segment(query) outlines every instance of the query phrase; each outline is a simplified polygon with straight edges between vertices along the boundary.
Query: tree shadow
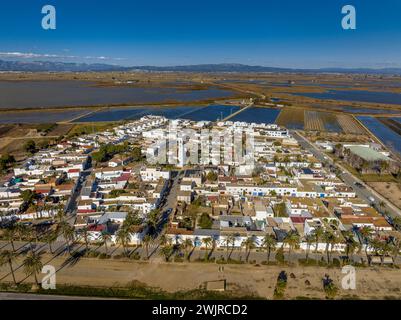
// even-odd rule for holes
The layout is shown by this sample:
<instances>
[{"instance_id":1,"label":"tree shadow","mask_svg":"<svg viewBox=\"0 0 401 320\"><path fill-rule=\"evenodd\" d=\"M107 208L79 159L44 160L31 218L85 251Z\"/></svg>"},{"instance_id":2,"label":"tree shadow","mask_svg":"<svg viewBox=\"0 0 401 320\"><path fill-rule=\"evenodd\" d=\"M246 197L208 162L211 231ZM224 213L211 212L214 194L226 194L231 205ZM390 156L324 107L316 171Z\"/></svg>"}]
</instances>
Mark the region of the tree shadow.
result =
<instances>
[{"instance_id":1,"label":"tree shadow","mask_svg":"<svg viewBox=\"0 0 401 320\"><path fill-rule=\"evenodd\" d=\"M73 252L70 257L67 258L61 265L57 271L57 272L64 268L65 267L72 267L76 265L86 253L86 249L84 249L82 250Z\"/></svg>"}]
</instances>

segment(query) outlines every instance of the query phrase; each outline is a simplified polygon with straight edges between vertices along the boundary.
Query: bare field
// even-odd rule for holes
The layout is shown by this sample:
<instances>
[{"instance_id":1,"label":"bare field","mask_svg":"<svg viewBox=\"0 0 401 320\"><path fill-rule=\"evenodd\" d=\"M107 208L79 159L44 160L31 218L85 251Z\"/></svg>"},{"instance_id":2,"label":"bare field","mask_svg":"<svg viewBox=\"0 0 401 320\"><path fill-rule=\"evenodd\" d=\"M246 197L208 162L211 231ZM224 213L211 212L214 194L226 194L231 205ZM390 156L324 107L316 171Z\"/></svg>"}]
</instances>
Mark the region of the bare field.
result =
<instances>
[{"instance_id":1,"label":"bare field","mask_svg":"<svg viewBox=\"0 0 401 320\"><path fill-rule=\"evenodd\" d=\"M368 182L368 185L384 197L390 201L396 206L401 209L401 184L396 182Z\"/></svg>"},{"instance_id":2,"label":"bare field","mask_svg":"<svg viewBox=\"0 0 401 320\"><path fill-rule=\"evenodd\" d=\"M320 117L318 112L310 111L305 111L305 130L316 131L325 131L324 123Z\"/></svg>"},{"instance_id":3,"label":"bare field","mask_svg":"<svg viewBox=\"0 0 401 320\"><path fill-rule=\"evenodd\" d=\"M344 115L337 115L338 122L342 128L345 133L356 134L366 134L366 133L365 129L351 116L347 115L342 114Z\"/></svg>"},{"instance_id":4,"label":"bare field","mask_svg":"<svg viewBox=\"0 0 401 320\"><path fill-rule=\"evenodd\" d=\"M276 123L287 128L292 129L303 129L304 127L304 122L305 114L304 109L290 108L284 108L279 115L276 121Z\"/></svg>"},{"instance_id":5,"label":"bare field","mask_svg":"<svg viewBox=\"0 0 401 320\"><path fill-rule=\"evenodd\" d=\"M203 264L199 263L156 263L90 259L83 259L66 263L64 258L60 257L53 259L47 255L44 260L48 264L52 264L58 269L57 276L57 282L61 284L114 287L124 286L133 281L138 281L152 287L157 287L169 292L197 289L208 281L227 279L228 289L239 291L246 294L251 293L263 298L272 299L275 286L279 273L284 270L288 275L288 282L285 294L285 299L293 299L301 297L323 299L325 295L322 284L323 277L328 274L338 288L341 288L341 280L343 276L341 269L317 267L289 267L246 265L224 265L224 271L219 270L219 265L210 263ZM401 299L401 273L399 269L381 268L359 268L357 272L357 289L347 291L340 289L338 297L346 297L350 295L362 299L384 299L388 297ZM12 281L9 271L8 266L0 267L1 281ZM19 281L26 278L20 267L16 272L16 276ZM33 276L27 280L33 282Z\"/></svg>"}]
</instances>

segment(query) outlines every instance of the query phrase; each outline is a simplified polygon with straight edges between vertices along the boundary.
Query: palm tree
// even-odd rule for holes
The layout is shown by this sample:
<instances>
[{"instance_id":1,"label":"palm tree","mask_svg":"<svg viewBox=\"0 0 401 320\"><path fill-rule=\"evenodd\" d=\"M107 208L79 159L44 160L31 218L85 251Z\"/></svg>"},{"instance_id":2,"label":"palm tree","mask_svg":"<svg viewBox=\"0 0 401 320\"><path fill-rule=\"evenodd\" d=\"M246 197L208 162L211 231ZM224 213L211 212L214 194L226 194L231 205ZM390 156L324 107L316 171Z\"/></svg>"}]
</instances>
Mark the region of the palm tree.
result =
<instances>
[{"instance_id":1,"label":"palm tree","mask_svg":"<svg viewBox=\"0 0 401 320\"><path fill-rule=\"evenodd\" d=\"M254 237L248 237L247 239L243 241L242 245L245 247L246 253L246 263L247 261L248 263L251 250L255 248L255 241Z\"/></svg>"},{"instance_id":2,"label":"palm tree","mask_svg":"<svg viewBox=\"0 0 401 320\"><path fill-rule=\"evenodd\" d=\"M24 259L23 263L24 271L27 276L34 275L36 284L39 285L38 281L37 276L41 271L43 267L43 266L40 255L34 252L32 252Z\"/></svg>"},{"instance_id":3,"label":"palm tree","mask_svg":"<svg viewBox=\"0 0 401 320\"><path fill-rule=\"evenodd\" d=\"M55 220L59 222L59 223L63 221L65 216L64 209L65 208L59 207L57 210L57 212L55 216Z\"/></svg>"},{"instance_id":4,"label":"palm tree","mask_svg":"<svg viewBox=\"0 0 401 320\"><path fill-rule=\"evenodd\" d=\"M333 233L333 235L330 239L330 256L332 256L333 250L336 244L337 244L341 242L341 239L335 230Z\"/></svg>"},{"instance_id":5,"label":"palm tree","mask_svg":"<svg viewBox=\"0 0 401 320\"><path fill-rule=\"evenodd\" d=\"M149 229L149 233L152 234L156 231L157 226L159 222L160 209L156 209L154 210L153 210L148 214L147 225Z\"/></svg>"},{"instance_id":6,"label":"palm tree","mask_svg":"<svg viewBox=\"0 0 401 320\"><path fill-rule=\"evenodd\" d=\"M262 246L267 250L267 263L269 263L270 259L271 252L275 250L277 242L274 236L270 234L268 234L264 237Z\"/></svg>"},{"instance_id":7,"label":"palm tree","mask_svg":"<svg viewBox=\"0 0 401 320\"><path fill-rule=\"evenodd\" d=\"M347 261L350 261L350 256L352 260L352 258L354 253L358 250L359 246L359 245L354 239L352 231L351 231L344 233L345 242L346 246L345 252L346 252Z\"/></svg>"},{"instance_id":8,"label":"palm tree","mask_svg":"<svg viewBox=\"0 0 401 320\"><path fill-rule=\"evenodd\" d=\"M142 241L144 245L146 254L146 259L149 259L149 246L152 241L152 237L148 234L143 237Z\"/></svg>"},{"instance_id":9,"label":"palm tree","mask_svg":"<svg viewBox=\"0 0 401 320\"><path fill-rule=\"evenodd\" d=\"M50 231L44 238L45 242L49 245L50 252L51 254L55 253L53 251L52 244L56 242L58 238L58 233L55 231Z\"/></svg>"},{"instance_id":10,"label":"palm tree","mask_svg":"<svg viewBox=\"0 0 401 320\"><path fill-rule=\"evenodd\" d=\"M398 217L394 217L392 220L393 222L393 226L394 226L396 230L401 230L401 218L400 216L396 216Z\"/></svg>"},{"instance_id":11,"label":"palm tree","mask_svg":"<svg viewBox=\"0 0 401 320\"><path fill-rule=\"evenodd\" d=\"M230 258L231 253L229 253L229 249L235 241L235 238L233 234L229 234L228 236L227 234L225 241L224 241L226 248L226 260L228 261Z\"/></svg>"},{"instance_id":12,"label":"palm tree","mask_svg":"<svg viewBox=\"0 0 401 320\"><path fill-rule=\"evenodd\" d=\"M188 261L190 261L189 249L191 249L195 246L194 245L191 239L187 238L188 239L185 239L183 243L183 247L185 251L185 255Z\"/></svg>"},{"instance_id":13,"label":"palm tree","mask_svg":"<svg viewBox=\"0 0 401 320\"><path fill-rule=\"evenodd\" d=\"M327 257L327 262L329 265L330 261L330 246L332 247L333 245L336 241L334 233L332 231L326 230L323 234L323 240L325 241L326 245L326 249L325 249Z\"/></svg>"},{"instance_id":14,"label":"palm tree","mask_svg":"<svg viewBox=\"0 0 401 320\"><path fill-rule=\"evenodd\" d=\"M16 223L15 229L19 239L21 242L23 239L24 234L26 227L26 226L20 223L18 223L17 225Z\"/></svg>"},{"instance_id":15,"label":"palm tree","mask_svg":"<svg viewBox=\"0 0 401 320\"><path fill-rule=\"evenodd\" d=\"M364 244L365 244L365 253L367 257L368 253L367 253L371 238L372 230L371 228L367 226L363 226L363 227L359 229L359 232L361 236L361 243Z\"/></svg>"},{"instance_id":16,"label":"palm tree","mask_svg":"<svg viewBox=\"0 0 401 320\"><path fill-rule=\"evenodd\" d=\"M17 235L17 230L14 228L7 228L3 233L3 235L4 239L10 242L13 252L15 252L15 250L14 241Z\"/></svg>"},{"instance_id":17,"label":"palm tree","mask_svg":"<svg viewBox=\"0 0 401 320\"><path fill-rule=\"evenodd\" d=\"M159 245L162 246L166 246L164 245L168 244L169 240L167 236L164 234L162 234L159 238Z\"/></svg>"},{"instance_id":18,"label":"palm tree","mask_svg":"<svg viewBox=\"0 0 401 320\"><path fill-rule=\"evenodd\" d=\"M289 248L288 259L288 261L290 261L291 253L298 245L299 247L300 240L300 236L294 231L292 231L288 233L283 242L287 244Z\"/></svg>"},{"instance_id":19,"label":"palm tree","mask_svg":"<svg viewBox=\"0 0 401 320\"><path fill-rule=\"evenodd\" d=\"M394 261L396 260L399 254L401 246L401 240L400 235L396 235L398 236L393 239L394 246L393 244L393 246L391 252Z\"/></svg>"},{"instance_id":20,"label":"palm tree","mask_svg":"<svg viewBox=\"0 0 401 320\"><path fill-rule=\"evenodd\" d=\"M310 250L312 243L314 243L315 239L314 235L312 234L308 234L307 236L306 234L305 240L307 245L306 256L306 262L308 262Z\"/></svg>"},{"instance_id":21,"label":"palm tree","mask_svg":"<svg viewBox=\"0 0 401 320\"><path fill-rule=\"evenodd\" d=\"M205 245L206 248L205 259L209 258L208 257L208 249L211 244L212 244L213 240L211 237L207 237L207 238L202 239L202 241Z\"/></svg>"},{"instance_id":22,"label":"palm tree","mask_svg":"<svg viewBox=\"0 0 401 320\"><path fill-rule=\"evenodd\" d=\"M168 262L173 252L173 246L169 245L166 245L162 247L160 251L160 254L164 257L166 262Z\"/></svg>"},{"instance_id":23,"label":"palm tree","mask_svg":"<svg viewBox=\"0 0 401 320\"><path fill-rule=\"evenodd\" d=\"M88 230L89 232L88 226L86 226L81 230L82 232L82 238L84 239L85 245L85 252L89 252L89 235Z\"/></svg>"},{"instance_id":24,"label":"palm tree","mask_svg":"<svg viewBox=\"0 0 401 320\"><path fill-rule=\"evenodd\" d=\"M315 255L317 255L318 248L319 242L320 240L323 235L324 231L322 227L321 226L317 226L313 231L313 233L315 240Z\"/></svg>"},{"instance_id":25,"label":"palm tree","mask_svg":"<svg viewBox=\"0 0 401 320\"><path fill-rule=\"evenodd\" d=\"M70 255L71 255L71 246L74 240L75 233L75 229L66 222L64 221L62 221L58 226L58 227L60 230L62 235L63 235L66 242L67 248Z\"/></svg>"},{"instance_id":26,"label":"palm tree","mask_svg":"<svg viewBox=\"0 0 401 320\"><path fill-rule=\"evenodd\" d=\"M379 201L378 207L379 206L381 213L385 207L385 205L386 205L384 201L380 200L382 201Z\"/></svg>"},{"instance_id":27,"label":"palm tree","mask_svg":"<svg viewBox=\"0 0 401 320\"><path fill-rule=\"evenodd\" d=\"M128 256L128 252L127 250L128 244L131 239L130 234L126 228L120 228L117 232L116 237L116 241L123 246L124 254L126 256Z\"/></svg>"},{"instance_id":28,"label":"palm tree","mask_svg":"<svg viewBox=\"0 0 401 320\"><path fill-rule=\"evenodd\" d=\"M0 253L0 266L7 264L9 265L10 269L13 279L15 285L17 285L13 268L12 264L15 260L16 259L16 255L14 251L5 250Z\"/></svg>"},{"instance_id":29,"label":"palm tree","mask_svg":"<svg viewBox=\"0 0 401 320\"><path fill-rule=\"evenodd\" d=\"M28 241L31 252L33 252L33 249L32 242L34 238L34 229L31 227L30 227L23 225L22 224L18 231L19 233L20 238L25 240Z\"/></svg>"},{"instance_id":30,"label":"palm tree","mask_svg":"<svg viewBox=\"0 0 401 320\"><path fill-rule=\"evenodd\" d=\"M100 235L100 239L104 245L105 247L106 255L108 255L108 249L107 242L111 240L112 237L111 234L106 231L103 231Z\"/></svg>"}]
</instances>

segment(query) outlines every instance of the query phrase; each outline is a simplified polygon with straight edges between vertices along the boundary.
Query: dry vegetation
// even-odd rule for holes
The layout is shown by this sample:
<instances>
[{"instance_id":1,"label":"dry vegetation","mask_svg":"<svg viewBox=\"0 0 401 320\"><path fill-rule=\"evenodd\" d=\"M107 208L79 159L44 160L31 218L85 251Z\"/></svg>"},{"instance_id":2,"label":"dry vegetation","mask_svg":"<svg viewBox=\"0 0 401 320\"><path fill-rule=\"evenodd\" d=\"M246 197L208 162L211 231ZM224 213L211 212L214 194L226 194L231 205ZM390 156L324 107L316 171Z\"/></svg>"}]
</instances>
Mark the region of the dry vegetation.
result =
<instances>
[{"instance_id":1,"label":"dry vegetation","mask_svg":"<svg viewBox=\"0 0 401 320\"><path fill-rule=\"evenodd\" d=\"M323 289L322 280L325 274L329 275L339 289L336 298L372 299L400 298L401 279L400 270L382 267L372 268L357 268L357 290L341 290L342 273L340 268L330 268L309 266L305 267L272 266L256 265L224 265L224 272L219 271L219 265L212 263L156 263L91 259L83 258L77 261L65 263L65 257L60 256L51 260L51 264L57 268L57 281L58 285L67 284L82 286L117 287L124 286L135 281L170 292L176 292L182 290L192 290L204 286L205 282L227 279L227 290L236 290L240 294L245 294L272 300L278 275L282 271L286 271L289 276L283 299L325 299L326 295ZM7 265L0 268L0 275L7 275L2 281L12 282ZM17 280L26 278L21 267L15 271ZM25 281L34 281L32 276ZM51 258L46 256L44 262Z\"/></svg>"},{"instance_id":2,"label":"dry vegetation","mask_svg":"<svg viewBox=\"0 0 401 320\"><path fill-rule=\"evenodd\" d=\"M280 125L291 129L292 128L303 128L304 126L304 111L303 109L291 108L284 108L278 117L276 121L276 123Z\"/></svg>"},{"instance_id":3,"label":"dry vegetation","mask_svg":"<svg viewBox=\"0 0 401 320\"><path fill-rule=\"evenodd\" d=\"M352 116L343 114L341 115L337 115L338 122L342 128L342 129L345 133L356 134L366 134L365 130Z\"/></svg>"},{"instance_id":4,"label":"dry vegetation","mask_svg":"<svg viewBox=\"0 0 401 320\"><path fill-rule=\"evenodd\" d=\"M321 117L320 118L320 113L312 111L306 111L305 118L305 130L316 131L325 131L325 128L324 123Z\"/></svg>"}]
</instances>

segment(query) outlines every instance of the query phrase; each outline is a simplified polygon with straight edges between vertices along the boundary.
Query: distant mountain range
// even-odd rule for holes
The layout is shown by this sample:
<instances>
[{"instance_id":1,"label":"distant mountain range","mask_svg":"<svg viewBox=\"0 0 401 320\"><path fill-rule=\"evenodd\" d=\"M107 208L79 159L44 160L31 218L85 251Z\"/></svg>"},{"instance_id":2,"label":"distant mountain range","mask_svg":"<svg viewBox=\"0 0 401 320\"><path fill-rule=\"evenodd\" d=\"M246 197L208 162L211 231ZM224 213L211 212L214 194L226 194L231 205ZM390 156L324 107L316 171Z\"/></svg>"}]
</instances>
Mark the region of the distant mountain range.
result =
<instances>
[{"instance_id":1,"label":"distant mountain range","mask_svg":"<svg viewBox=\"0 0 401 320\"><path fill-rule=\"evenodd\" d=\"M174 72L186 72L209 73L215 72L249 73L255 72L260 73L337 73L360 74L366 74L401 75L401 68L386 68L380 69L360 68L356 69L338 68L304 69L280 68L275 67L255 66L240 64L206 64L179 66L169 66L165 67L151 66L141 66L125 67L116 65L100 64L72 63L45 61L31 61L33 62L0 60L0 71L29 72L96 72L119 71L133 71Z\"/></svg>"}]
</instances>

